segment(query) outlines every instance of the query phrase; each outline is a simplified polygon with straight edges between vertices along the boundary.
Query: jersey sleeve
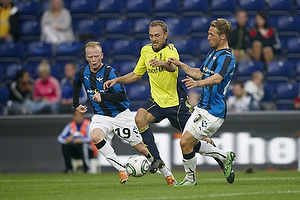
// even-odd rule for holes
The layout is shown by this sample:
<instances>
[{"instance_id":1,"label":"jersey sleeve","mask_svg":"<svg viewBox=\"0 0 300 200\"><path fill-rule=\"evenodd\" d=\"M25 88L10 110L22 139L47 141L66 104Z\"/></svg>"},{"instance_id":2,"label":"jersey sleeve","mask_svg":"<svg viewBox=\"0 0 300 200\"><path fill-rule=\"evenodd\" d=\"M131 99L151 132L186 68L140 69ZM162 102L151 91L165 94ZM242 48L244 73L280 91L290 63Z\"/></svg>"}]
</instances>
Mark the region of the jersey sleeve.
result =
<instances>
[{"instance_id":1,"label":"jersey sleeve","mask_svg":"<svg viewBox=\"0 0 300 200\"><path fill-rule=\"evenodd\" d=\"M145 63L144 54L143 47L141 51L141 56L140 56L137 64L133 72L138 75L142 75L140 76L144 75L145 71L146 73L146 67Z\"/></svg>"},{"instance_id":2,"label":"jersey sleeve","mask_svg":"<svg viewBox=\"0 0 300 200\"><path fill-rule=\"evenodd\" d=\"M231 64L232 60L233 61L232 57L231 57L227 55L224 55L220 56L217 62L217 69L216 67L215 73L219 73L220 75L224 77L225 76L230 72L233 70L231 68L234 66L232 65Z\"/></svg>"},{"instance_id":3,"label":"jersey sleeve","mask_svg":"<svg viewBox=\"0 0 300 200\"><path fill-rule=\"evenodd\" d=\"M76 108L80 105L79 102L80 95L82 83L79 77L79 70L82 68L78 69L75 75L74 81L73 84L73 107Z\"/></svg>"}]
</instances>

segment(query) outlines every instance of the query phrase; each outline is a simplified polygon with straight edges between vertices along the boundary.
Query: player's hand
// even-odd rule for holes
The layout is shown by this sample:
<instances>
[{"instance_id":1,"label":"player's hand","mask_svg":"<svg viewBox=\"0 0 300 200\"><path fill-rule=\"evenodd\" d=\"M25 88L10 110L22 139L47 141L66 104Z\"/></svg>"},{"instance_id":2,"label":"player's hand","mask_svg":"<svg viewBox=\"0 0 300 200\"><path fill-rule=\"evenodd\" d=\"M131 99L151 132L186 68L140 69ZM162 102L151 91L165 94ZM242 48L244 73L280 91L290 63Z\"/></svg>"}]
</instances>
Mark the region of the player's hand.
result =
<instances>
[{"instance_id":1,"label":"player's hand","mask_svg":"<svg viewBox=\"0 0 300 200\"><path fill-rule=\"evenodd\" d=\"M83 105L78 105L80 106L76 107L76 110L81 113L85 113L87 110L87 106Z\"/></svg>"},{"instance_id":2,"label":"player's hand","mask_svg":"<svg viewBox=\"0 0 300 200\"><path fill-rule=\"evenodd\" d=\"M198 81L196 81L190 77L188 75L187 78L182 80L182 82L184 82L186 87L188 88L186 89L191 89L197 87L199 87L199 85Z\"/></svg>"},{"instance_id":3,"label":"player's hand","mask_svg":"<svg viewBox=\"0 0 300 200\"><path fill-rule=\"evenodd\" d=\"M99 103L102 101L100 93L99 92L95 94L94 95L92 99L93 100Z\"/></svg>"},{"instance_id":4,"label":"player's hand","mask_svg":"<svg viewBox=\"0 0 300 200\"><path fill-rule=\"evenodd\" d=\"M172 63L177 66L179 65L180 61L174 57L169 57L168 59L168 63Z\"/></svg>"},{"instance_id":5,"label":"player's hand","mask_svg":"<svg viewBox=\"0 0 300 200\"><path fill-rule=\"evenodd\" d=\"M155 59L152 59L149 61L150 65L150 66L155 67L162 66L162 64L160 60Z\"/></svg>"},{"instance_id":6,"label":"player's hand","mask_svg":"<svg viewBox=\"0 0 300 200\"><path fill-rule=\"evenodd\" d=\"M103 82L103 86L104 90L112 87L117 83L117 80L115 79L109 79L111 80L107 80L104 84Z\"/></svg>"}]
</instances>

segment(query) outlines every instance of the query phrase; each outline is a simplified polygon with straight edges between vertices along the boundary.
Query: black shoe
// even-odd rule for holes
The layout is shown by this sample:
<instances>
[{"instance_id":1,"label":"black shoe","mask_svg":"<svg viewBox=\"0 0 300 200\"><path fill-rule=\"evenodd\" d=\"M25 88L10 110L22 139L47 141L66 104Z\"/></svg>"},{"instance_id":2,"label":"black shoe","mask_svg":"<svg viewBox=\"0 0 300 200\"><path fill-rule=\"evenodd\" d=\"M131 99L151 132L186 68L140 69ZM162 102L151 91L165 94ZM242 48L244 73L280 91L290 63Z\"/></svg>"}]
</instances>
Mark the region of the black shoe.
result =
<instances>
[{"instance_id":1,"label":"black shoe","mask_svg":"<svg viewBox=\"0 0 300 200\"><path fill-rule=\"evenodd\" d=\"M154 173L158 171L156 170L162 169L165 165L165 164L161 158L155 158L151 164L150 166L150 170L148 170L152 173Z\"/></svg>"},{"instance_id":2,"label":"black shoe","mask_svg":"<svg viewBox=\"0 0 300 200\"><path fill-rule=\"evenodd\" d=\"M233 169L231 169L231 172L228 178L226 178L227 182L229 183L233 183L235 179L235 174ZM225 169L224 165L220 159L216 158L213 158L216 160L223 172L225 175ZM215 147L216 147L216 144L212 141L214 140L211 140L211 144Z\"/></svg>"}]
</instances>

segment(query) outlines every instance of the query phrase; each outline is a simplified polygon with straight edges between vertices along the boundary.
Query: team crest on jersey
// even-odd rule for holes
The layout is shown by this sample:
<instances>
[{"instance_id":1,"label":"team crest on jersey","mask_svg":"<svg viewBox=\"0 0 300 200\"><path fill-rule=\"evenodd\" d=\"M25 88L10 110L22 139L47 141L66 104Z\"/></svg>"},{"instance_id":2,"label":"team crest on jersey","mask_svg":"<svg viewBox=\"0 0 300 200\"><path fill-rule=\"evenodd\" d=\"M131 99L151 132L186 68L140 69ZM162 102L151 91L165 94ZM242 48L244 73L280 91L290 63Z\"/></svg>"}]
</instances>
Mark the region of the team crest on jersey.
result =
<instances>
[{"instance_id":1,"label":"team crest on jersey","mask_svg":"<svg viewBox=\"0 0 300 200\"><path fill-rule=\"evenodd\" d=\"M95 79L99 82L100 82L104 79L100 76Z\"/></svg>"}]
</instances>

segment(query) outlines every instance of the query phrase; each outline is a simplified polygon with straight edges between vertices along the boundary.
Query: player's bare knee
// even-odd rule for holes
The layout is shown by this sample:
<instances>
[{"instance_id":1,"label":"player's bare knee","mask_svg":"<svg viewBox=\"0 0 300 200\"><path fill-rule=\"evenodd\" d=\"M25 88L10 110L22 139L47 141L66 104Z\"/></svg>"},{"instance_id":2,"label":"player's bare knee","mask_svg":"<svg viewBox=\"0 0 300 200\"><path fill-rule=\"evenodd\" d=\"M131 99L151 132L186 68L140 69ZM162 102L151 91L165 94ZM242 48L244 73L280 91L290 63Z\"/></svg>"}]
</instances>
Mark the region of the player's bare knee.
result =
<instances>
[{"instance_id":1,"label":"player's bare knee","mask_svg":"<svg viewBox=\"0 0 300 200\"><path fill-rule=\"evenodd\" d=\"M104 135L102 134L103 130L102 133L99 128L99 130L95 129L90 132L91 140L92 140L94 144L96 144L100 142L104 139Z\"/></svg>"}]
</instances>

